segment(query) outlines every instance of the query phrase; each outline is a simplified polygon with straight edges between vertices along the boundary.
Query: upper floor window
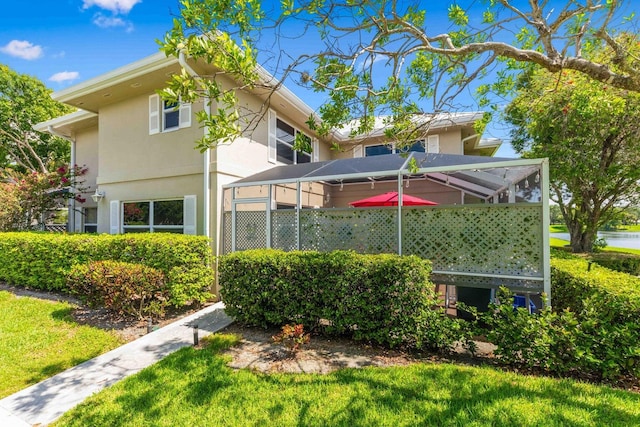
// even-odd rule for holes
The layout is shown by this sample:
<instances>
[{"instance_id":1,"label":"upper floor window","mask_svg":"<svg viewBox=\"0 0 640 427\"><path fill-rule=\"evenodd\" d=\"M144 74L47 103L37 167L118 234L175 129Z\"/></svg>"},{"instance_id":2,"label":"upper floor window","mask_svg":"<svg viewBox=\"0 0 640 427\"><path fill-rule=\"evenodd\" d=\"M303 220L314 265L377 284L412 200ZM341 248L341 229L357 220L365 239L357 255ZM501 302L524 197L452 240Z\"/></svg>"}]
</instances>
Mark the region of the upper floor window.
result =
<instances>
[{"instance_id":1,"label":"upper floor window","mask_svg":"<svg viewBox=\"0 0 640 427\"><path fill-rule=\"evenodd\" d=\"M286 164L295 164L308 163L312 161L318 161L318 143L292 126L276 117L276 113L271 110L269 112L269 141L268 158L269 162L274 163L278 162ZM304 139L312 149L312 152L294 150L294 145L296 137Z\"/></svg>"},{"instance_id":2,"label":"upper floor window","mask_svg":"<svg viewBox=\"0 0 640 427\"><path fill-rule=\"evenodd\" d=\"M429 135L426 140L420 140L415 142L411 145L398 148L393 144L382 144L364 145L364 156L373 156L389 154L401 152L404 153L413 152L440 153L439 144L439 135Z\"/></svg>"},{"instance_id":3,"label":"upper floor window","mask_svg":"<svg viewBox=\"0 0 640 427\"><path fill-rule=\"evenodd\" d=\"M163 130L167 130L172 129L179 128L179 121L180 117L179 113L178 104L176 103L163 100L163 113L162 122Z\"/></svg>"},{"instance_id":4,"label":"upper floor window","mask_svg":"<svg viewBox=\"0 0 640 427\"><path fill-rule=\"evenodd\" d=\"M167 131L170 131L191 126L191 104L187 103L174 103L163 100L156 94L149 96L149 134L154 134Z\"/></svg>"}]
</instances>

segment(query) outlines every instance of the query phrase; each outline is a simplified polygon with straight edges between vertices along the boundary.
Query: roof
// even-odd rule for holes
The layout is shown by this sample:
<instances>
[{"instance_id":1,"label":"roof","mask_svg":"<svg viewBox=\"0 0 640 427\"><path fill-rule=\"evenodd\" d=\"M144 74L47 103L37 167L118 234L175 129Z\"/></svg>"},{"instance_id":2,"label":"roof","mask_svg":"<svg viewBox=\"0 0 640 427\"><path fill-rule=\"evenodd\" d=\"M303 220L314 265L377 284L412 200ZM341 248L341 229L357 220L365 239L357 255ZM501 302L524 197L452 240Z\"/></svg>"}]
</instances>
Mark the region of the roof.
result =
<instances>
[{"instance_id":1,"label":"roof","mask_svg":"<svg viewBox=\"0 0 640 427\"><path fill-rule=\"evenodd\" d=\"M165 86L170 75L180 72L181 66L178 58L159 52L52 94L53 99L96 114L104 106L137 96L150 93ZM483 117L484 112L453 112L455 113L415 114L416 125L432 130L453 127L470 126ZM283 84L272 94L271 103L294 119L304 122L316 112ZM376 117L373 130L367 134L357 136L357 140L384 135L384 131L388 126L389 116ZM340 143L355 141L350 135L357 125L357 120L350 124L332 132L332 137ZM211 66L200 61L189 61L189 66L203 74L211 73ZM273 82L276 78L263 68L258 66L258 72L263 82ZM500 144L492 144L492 149L481 153L492 155ZM54 129L58 124L53 124ZM267 96L266 92L261 96Z\"/></svg>"},{"instance_id":2,"label":"roof","mask_svg":"<svg viewBox=\"0 0 640 427\"><path fill-rule=\"evenodd\" d=\"M424 178L485 198L496 195L535 172L544 159L515 159L462 155L422 153L412 152L408 154L393 154L356 158L340 159L306 164L278 166L239 180L224 187L228 188L299 182L323 182L330 185L396 179L401 176L416 178ZM418 169L413 171L409 167L411 159L415 159Z\"/></svg>"},{"instance_id":3,"label":"roof","mask_svg":"<svg viewBox=\"0 0 640 427\"><path fill-rule=\"evenodd\" d=\"M485 112L443 112L432 114L417 114L413 116L414 121L417 127L424 127L425 131L452 127L471 126L478 120L483 118ZM391 116L379 116L375 118L373 129L369 132L365 134L356 136L356 139L379 137L384 135L384 131L390 126ZM349 136L359 126L359 120L354 120L340 129L335 130L333 133L338 139L344 141L353 139Z\"/></svg>"}]
</instances>

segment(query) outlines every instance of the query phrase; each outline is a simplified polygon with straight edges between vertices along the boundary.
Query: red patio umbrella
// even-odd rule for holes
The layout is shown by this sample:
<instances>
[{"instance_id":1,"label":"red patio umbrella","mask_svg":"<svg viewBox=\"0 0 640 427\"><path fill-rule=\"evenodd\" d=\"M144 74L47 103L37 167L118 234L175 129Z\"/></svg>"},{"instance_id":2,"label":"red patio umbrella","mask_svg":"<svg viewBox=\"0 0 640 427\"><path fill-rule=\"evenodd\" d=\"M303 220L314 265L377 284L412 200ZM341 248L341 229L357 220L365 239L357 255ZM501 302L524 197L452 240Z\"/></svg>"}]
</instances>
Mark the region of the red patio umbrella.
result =
<instances>
[{"instance_id":1,"label":"red patio umbrella","mask_svg":"<svg viewBox=\"0 0 640 427\"><path fill-rule=\"evenodd\" d=\"M398 192L388 192L349 203L353 207L364 207L387 206L398 206ZM432 205L437 205L437 203L432 201L409 195L403 193L402 200L403 206Z\"/></svg>"}]
</instances>

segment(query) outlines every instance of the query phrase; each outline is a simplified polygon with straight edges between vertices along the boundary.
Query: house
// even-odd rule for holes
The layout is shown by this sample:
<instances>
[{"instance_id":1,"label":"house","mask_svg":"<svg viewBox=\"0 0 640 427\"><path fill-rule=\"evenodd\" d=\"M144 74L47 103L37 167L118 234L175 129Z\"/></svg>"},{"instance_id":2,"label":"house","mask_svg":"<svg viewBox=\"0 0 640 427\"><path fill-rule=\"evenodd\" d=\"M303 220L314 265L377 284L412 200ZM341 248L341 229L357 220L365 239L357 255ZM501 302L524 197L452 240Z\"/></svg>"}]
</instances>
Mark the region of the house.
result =
<instances>
[{"instance_id":1,"label":"house","mask_svg":"<svg viewBox=\"0 0 640 427\"><path fill-rule=\"evenodd\" d=\"M314 111L286 87L279 88L268 101L263 94L244 92L238 94L242 104L256 111L268 106L254 131L230 144L200 152L194 148L194 142L207 132L197 123L196 113L212 107L203 100L177 107L162 100L156 93L171 75L186 67L194 73L207 74L207 64L191 63L159 53L55 93L53 99L78 108L77 112L37 124L34 129L68 138L72 144L72 163L88 166L85 184L93 195L87 202L72 209L70 229L76 232L120 233L165 232L206 235L212 239L215 254L236 249L238 211L256 217L240 227L248 238L265 235L247 247L277 246L278 238L287 249L300 247L301 223L300 211L319 211L348 209L351 201L377 193L411 188L412 195L429 199L443 206L463 206L473 204L512 204L533 194L523 188L531 183L540 191L541 166L526 161L512 164L504 159L495 159L496 167L488 165L502 141L484 139L474 131L474 123L483 117L479 112L457 113L415 117L428 131L415 144L410 153L396 153L396 147L384 137L385 119L379 118L371 132L355 139L349 137L349 128L336 130L327 138L318 137L305 122ZM511 280L522 274L548 282L542 247L535 247L541 255L533 261L536 265L515 266L505 275L496 273L498 278L485 286L494 286L498 280ZM292 144L297 133L305 134L313 148L311 153L293 151ZM419 174L406 168L407 156L421 159ZM395 248L402 252L400 220L393 219L398 224ZM272 237L272 220L277 218L281 235ZM536 210L545 209L544 197L538 191ZM317 172L319 165L326 173L340 165L342 172L328 175ZM330 150L332 143L338 143L344 150ZM499 251L493 250L490 255L500 260ZM465 164L454 174L458 164ZM288 231L293 240L284 237ZM359 168L361 173L348 173ZM488 229L496 224L488 222Z\"/></svg>"},{"instance_id":2,"label":"house","mask_svg":"<svg viewBox=\"0 0 640 427\"><path fill-rule=\"evenodd\" d=\"M179 60L159 53L53 94L54 99L78 108L77 112L35 125L36 130L65 137L72 142L72 163L87 166L88 172L84 179L89 192L103 195L98 202L91 199L75 208L82 213L75 216L71 229L76 232L120 233L151 231L164 231L208 235L219 242L220 208L223 185L278 165L314 162L349 156L362 157L394 152L395 148L385 144L380 123L369 135L354 142L348 135L348 130L337 131L332 135L333 141L317 138L304 122L314 111L285 87L271 98L269 110L251 138L242 138L228 146L222 146L202 154L194 149L194 141L203 136L204 131L197 123L195 114L207 107L203 101L183 105L177 110L160 99L155 90L162 89L169 75L180 71ZM434 119L426 142L420 140L415 148L422 151L455 154L493 155L500 145L500 140L484 140L473 131L473 123L482 117L482 113L458 113ZM294 152L291 147L294 135L300 131L313 139L314 153ZM265 101L258 95L242 94L244 102L258 106ZM343 152L330 151L330 143L336 141L347 147Z\"/></svg>"}]
</instances>

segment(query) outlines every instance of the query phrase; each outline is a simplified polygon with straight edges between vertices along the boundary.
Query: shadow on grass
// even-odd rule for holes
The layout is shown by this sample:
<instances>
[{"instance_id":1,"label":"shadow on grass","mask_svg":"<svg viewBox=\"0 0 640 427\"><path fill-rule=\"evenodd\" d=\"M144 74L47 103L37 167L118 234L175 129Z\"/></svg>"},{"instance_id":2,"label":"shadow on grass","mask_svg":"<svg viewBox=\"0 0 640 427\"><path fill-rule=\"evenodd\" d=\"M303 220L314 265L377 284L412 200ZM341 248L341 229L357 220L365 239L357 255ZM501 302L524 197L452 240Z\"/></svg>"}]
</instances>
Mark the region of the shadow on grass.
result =
<instances>
[{"instance_id":1,"label":"shadow on grass","mask_svg":"<svg viewBox=\"0 0 640 427\"><path fill-rule=\"evenodd\" d=\"M455 425L640 425L640 395L564 380L525 377L484 368L474 368L443 364L419 364L406 367L347 369L324 375L284 374L260 374L246 370L234 371L226 366L227 359L215 353L228 344L218 341L212 347L201 350L186 348L168 357L156 365L98 395L64 417L60 425L202 425L213 422L217 425Z\"/></svg>"}]
</instances>

